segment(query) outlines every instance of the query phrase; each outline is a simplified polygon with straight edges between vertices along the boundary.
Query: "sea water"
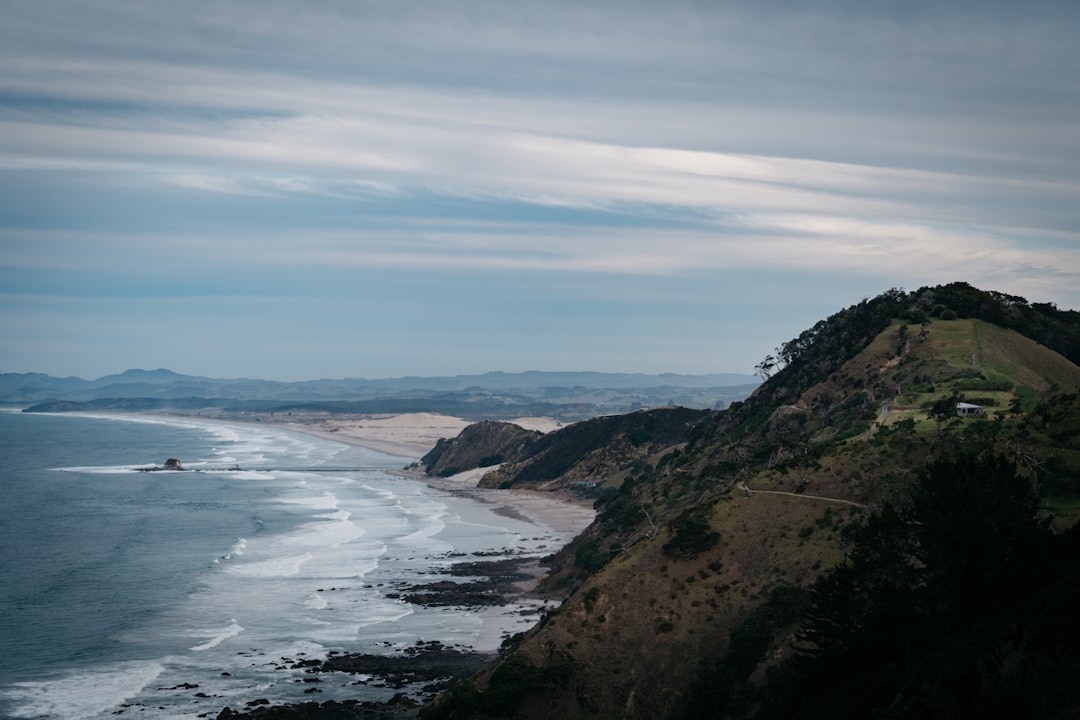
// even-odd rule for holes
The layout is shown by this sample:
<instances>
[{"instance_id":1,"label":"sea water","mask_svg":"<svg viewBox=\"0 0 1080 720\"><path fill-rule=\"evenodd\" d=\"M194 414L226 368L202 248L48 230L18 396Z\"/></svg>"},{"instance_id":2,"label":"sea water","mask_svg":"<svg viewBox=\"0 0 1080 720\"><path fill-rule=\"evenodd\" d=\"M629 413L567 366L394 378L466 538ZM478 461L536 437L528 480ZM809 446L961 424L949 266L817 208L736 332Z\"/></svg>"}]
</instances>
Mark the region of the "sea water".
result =
<instances>
[{"instance_id":1,"label":"sea water","mask_svg":"<svg viewBox=\"0 0 1080 720\"><path fill-rule=\"evenodd\" d=\"M336 699L385 700L395 692L344 674L319 674L320 684L307 683L299 661L324 659L332 652L391 653L422 640L491 651L504 635L522 631L536 620L515 606L427 608L393 597L409 586L443 580L452 563L467 559L546 555L565 540L548 529L497 514L492 506L448 494L390 472L412 461L271 426L231 424L199 419L0 413L0 718L195 718L264 697L273 703ZM189 472L142 472L168 458L178 458Z\"/></svg>"}]
</instances>

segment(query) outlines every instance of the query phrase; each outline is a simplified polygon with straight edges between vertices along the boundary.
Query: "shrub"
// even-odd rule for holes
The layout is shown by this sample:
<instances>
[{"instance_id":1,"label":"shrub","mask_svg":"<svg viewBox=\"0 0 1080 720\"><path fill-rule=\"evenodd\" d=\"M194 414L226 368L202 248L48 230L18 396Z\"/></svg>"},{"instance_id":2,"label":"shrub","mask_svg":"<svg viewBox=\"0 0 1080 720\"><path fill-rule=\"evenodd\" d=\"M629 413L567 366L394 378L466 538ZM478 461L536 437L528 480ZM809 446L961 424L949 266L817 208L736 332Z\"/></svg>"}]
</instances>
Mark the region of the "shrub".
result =
<instances>
[{"instance_id":1,"label":"shrub","mask_svg":"<svg viewBox=\"0 0 1080 720\"><path fill-rule=\"evenodd\" d=\"M699 512L684 516L672 524L674 533L671 541L663 546L663 551L669 556L686 559L695 557L699 554L714 547L720 541L720 534L712 530L711 526L707 517Z\"/></svg>"},{"instance_id":2,"label":"shrub","mask_svg":"<svg viewBox=\"0 0 1080 720\"><path fill-rule=\"evenodd\" d=\"M601 593L600 589L597 587L592 587L585 595L583 599L585 607L587 612L591 613L595 605L596 601L599 597Z\"/></svg>"}]
</instances>

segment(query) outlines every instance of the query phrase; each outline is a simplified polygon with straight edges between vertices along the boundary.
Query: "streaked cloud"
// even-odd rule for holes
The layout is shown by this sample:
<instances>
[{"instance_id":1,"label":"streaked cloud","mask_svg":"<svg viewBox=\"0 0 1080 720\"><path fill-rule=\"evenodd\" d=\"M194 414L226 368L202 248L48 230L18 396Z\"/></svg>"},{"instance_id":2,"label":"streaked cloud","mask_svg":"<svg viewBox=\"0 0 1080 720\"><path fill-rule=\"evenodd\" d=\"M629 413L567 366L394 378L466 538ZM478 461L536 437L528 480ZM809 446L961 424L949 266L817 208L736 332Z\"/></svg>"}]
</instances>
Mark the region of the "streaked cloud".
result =
<instances>
[{"instance_id":1,"label":"streaked cloud","mask_svg":"<svg viewBox=\"0 0 1080 720\"><path fill-rule=\"evenodd\" d=\"M32 305L59 335L66 326L56 298L77 295L100 324L117 323L124 305L94 305L93 297L230 298L231 323L251 310L241 297L267 297L266 284L282 286L283 297L305 297L313 319L336 302L390 302L344 279L352 272L380 289L424 277L423 297L475 313L486 287L524 294L533 327L565 324L564 345L582 341L573 323L543 317L545 286L585 304L607 293L618 302L604 308L609 327L624 326L620 313L643 318L610 368L596 349L578 367L632 370L747 370L766 347L732 349L715 339L687 340L672 367L659 366L648 322L672 323L633 300L633 284L647 282L660 307L677 314L738 301L709 278L746 293L780 286L790 297L790 315L772 329L771 348L834 309L885 289L959 280L1069 307L1080 307L1080 55L1075 46L1080 10L1064 3L825 3L799 8L771 1L747 6L596 2L531 5L473 0L457 3L233 2L227 3L42 0L36 3L5 3L0 38L0 272L9 279L0 317L11 334L25 330L13 319ZM711 335L743 337L742 323L776 323L774 295L730 314ZM29 370L55 358L47 352L0 354L2 369ZM478 354L473 363L431 373L512 369L490 354ZM392 316L426 328L420 303ZM375 369L347 374L394 374L391 349ZM649 367L634 367L627 346L653 358Z\"/></svg>"}]
</instances>

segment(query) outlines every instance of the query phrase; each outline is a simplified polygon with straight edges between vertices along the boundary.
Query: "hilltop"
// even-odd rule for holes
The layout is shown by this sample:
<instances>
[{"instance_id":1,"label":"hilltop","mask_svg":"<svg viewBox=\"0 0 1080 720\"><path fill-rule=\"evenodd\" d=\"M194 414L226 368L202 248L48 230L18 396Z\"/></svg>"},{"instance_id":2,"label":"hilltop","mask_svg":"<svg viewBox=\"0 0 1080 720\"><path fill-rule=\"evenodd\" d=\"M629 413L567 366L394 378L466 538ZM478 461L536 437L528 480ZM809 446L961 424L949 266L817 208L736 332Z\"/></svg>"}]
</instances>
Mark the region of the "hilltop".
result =
<instances>
[{"instance_id":1,"label":"hilltop","mask_svg":"<svg viewBox=\"0 0 1080 720\"><path fill-rule=\"evenodd\" d=\"M891 717L974 717L995 707L1064 716L1080 706L1070 678L1080 664L1080 634L1069 610L1080 603L1080 579L1075 560L1080 533L1080 314L956 283L907 293L897 290L863 301L820 322L761 361L764 383L745 401L695 417L658 410L549 434L542 453L535 439L484 478L503 487L571 487L594 495L598 514L593 525L551 559L544 586L570 595L535 628L506 644L501 660L421 713L426 718L637 718L862 717L885 712ZM977 415L958 416L960 402L980 406ZM486 457L479 444L458 457ZM644 426L665 427L664 433L644 433Z\"/></svg>"}]
</instances>

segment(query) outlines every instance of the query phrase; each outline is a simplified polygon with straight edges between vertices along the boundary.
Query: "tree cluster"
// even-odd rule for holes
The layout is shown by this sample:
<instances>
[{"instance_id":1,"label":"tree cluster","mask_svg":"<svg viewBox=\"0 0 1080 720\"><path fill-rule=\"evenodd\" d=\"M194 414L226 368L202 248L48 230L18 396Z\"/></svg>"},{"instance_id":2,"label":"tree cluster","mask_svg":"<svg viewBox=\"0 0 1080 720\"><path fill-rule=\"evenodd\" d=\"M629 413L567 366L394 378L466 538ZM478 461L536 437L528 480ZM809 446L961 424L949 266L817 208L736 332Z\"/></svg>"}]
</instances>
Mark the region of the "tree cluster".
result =
<instances>
[{"instance_id":1,"label":"tree cluster","mask_svg":"<svg viewBox=\"0 0 1080 720\"><path fill-rule=\"evenodd\" d=\"M1080 526L1058 535L1036 517L1038 501L1030 485L1007 459L996 456L962 456L929 464L912 491L910 504L901 508L886 506L872 516L857 535L855 547L846 560L816 584L799 637L802 654L781 668L768 688L765 717L806 718L868 718L1070 717L1080 706L1080 690L1074 681L1080 666L1080 565Z\"/></svg>"}]
</instances>

